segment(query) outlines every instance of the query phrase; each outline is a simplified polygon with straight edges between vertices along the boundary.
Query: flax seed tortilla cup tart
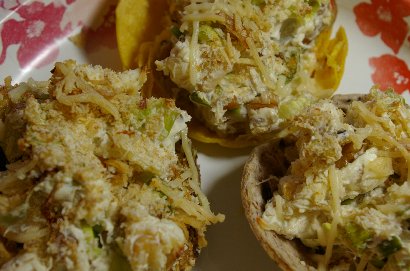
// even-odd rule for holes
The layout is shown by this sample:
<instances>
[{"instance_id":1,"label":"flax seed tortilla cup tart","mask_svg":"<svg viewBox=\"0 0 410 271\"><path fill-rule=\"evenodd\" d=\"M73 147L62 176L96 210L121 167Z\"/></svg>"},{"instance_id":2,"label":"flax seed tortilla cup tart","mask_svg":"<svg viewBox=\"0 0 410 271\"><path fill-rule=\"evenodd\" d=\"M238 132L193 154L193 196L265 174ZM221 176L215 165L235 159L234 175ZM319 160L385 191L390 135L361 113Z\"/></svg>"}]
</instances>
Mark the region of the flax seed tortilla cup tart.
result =
<instances>
[{"instance_id":1,"label":"flax seed tortilla cup tart","mask_svg":"<svg viewBox=\"0 0 410 271\"><path fill-rule=\"evenodd\" d=\"M374 87L369 94L362 96L335 97L333 103L329 100L323 100L311 106L293 120L287 128L281 132L279 140L255 147L244 168L241 188L242 201L248 221L256 237L269 256L284 270L407 270L410 265L409 233L410 183L410 157L406 143L410 137L409 123L410 109L402 97L392 92L382 92Z\"/></svg>"}]
</instances>

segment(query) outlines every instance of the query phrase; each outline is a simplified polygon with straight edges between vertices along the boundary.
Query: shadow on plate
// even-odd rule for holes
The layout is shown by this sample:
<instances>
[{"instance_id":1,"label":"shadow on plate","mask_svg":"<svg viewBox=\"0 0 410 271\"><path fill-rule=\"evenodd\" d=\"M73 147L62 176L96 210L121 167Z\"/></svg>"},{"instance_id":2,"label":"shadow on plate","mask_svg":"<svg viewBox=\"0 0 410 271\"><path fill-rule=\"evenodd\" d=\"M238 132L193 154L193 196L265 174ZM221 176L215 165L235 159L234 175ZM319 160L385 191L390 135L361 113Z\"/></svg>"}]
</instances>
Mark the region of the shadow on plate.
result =
<instances>
[{"instance_id":1,"label":"shadow on plate","mask_svg":"<svg viewBox=\"0 0 410 271\"><path fill-rule=\"evenodd\" d=\"M218 158L225 158L227 159L236 157L240 156L249 155L251 152L252 148L237 148L239 149L229 148L223 147L216 144L203 143L195 140L192 140L194 146L198 151L199 152L211 157Z\"/></svg>"},{"instance_id":2,"label":"shadow on plate","mask_svg":"<svg viewBox=\"0 0 410 271\"><path fill-rule=\"evenodd\" d=\"M96 10L94 15L90 21L89 25L82 26L80 32L77 34L69 37L71 42L83 50L83 54L89 64L98 65L118 71L122 70L122 66L117 47L115 16L116 0L103 0L98 6L98 10Z\"/></svg>"},{"instance_id":3,"label":"shadow on plate","mask_svg":"<svg viewBox=\"0 0 410 271\"><path fill-rule=\"evenodd\" d=\"M204 271L208 270L219 271L219 270L228 271L232 270L239 271L243 271L256 270L260 271L269 270L279 270L266 254L255 238L245 217L240 196L240 183L242 171L242 166L233 171L216 181L214 187L211 188L208 194L208 198L211 203L211 208L215 213L219 212L225 214L226 218L224 222L210 227L206 234L208 245L202 252L197 262L197 267L193 270L199 270ZM200 145L197 149L201 149Z\"/></svg>"}]
</instances>

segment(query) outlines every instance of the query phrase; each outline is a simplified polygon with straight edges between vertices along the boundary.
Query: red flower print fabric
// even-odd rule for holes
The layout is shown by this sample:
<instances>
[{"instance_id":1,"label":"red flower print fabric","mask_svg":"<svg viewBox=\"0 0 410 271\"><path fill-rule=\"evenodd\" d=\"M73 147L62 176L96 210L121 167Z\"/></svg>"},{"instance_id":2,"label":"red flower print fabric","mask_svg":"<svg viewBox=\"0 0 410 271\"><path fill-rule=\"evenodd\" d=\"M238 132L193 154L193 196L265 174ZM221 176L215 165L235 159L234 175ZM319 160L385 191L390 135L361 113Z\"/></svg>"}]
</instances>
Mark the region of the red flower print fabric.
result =
<instances>
[{"instance_id":1,"label":"red flower print fabric","mask_svg":"<svg viewBox=\"0 0 410 271\"><path fill-rule=\"evenodd\" d=\"M0 0L0 7L4 9L6 9L13 10L20 5L19 1L15 0L14 1L12 0Z\"/></svg>"},{"instance_id":2,"label":"red flower print fabric","mask_svg":"<svg viewBox=\"0 0 410 271\"><path fill-rule=\"evenodd\" d=\"M32 63L37 68L42 67L54 61L58 55L59 51L58 46L58 41L70 33L72 25L68 24L62 29L60 26L66 7L53 2L47 5L41 2L33 2L21 6L17 0L18 5L13 8L22 19L10 19L4 23L1 32L2 50L0 56L0 65L4 62L7 55L7 50L11 45L15 44L19 45L17 52L17 58L19 65L23 68Z\"/></svg>"},{"instance_id":3,"label":"red flower print fabric","mask_svg":"<svg viewBox=\"0 0 410 271\"><path fill-rule=\"evenodd\" d=\"M377 36L380 32L382 41L397 54L399 51L408 33L409 28L406 22L403 18L409 16L410 16L410 0L371 0L371 3L361 3L354 7L354 11L356 18L356 22L361 31L368 36Z\"/></svg>"},{"instance_id":4,"label":"red flower print fabric","mask_svg":"<svg viewBox=\"0 0 410 271\"><path fill-rule=\"evenodd\" d=\"M410 71L405 61L396 56L399 52L405 42L410 42L409 27L406 17L410 16L410 0L372 0L369 2L362 2L355 6L353 10L356 17L356 23L363 34L372 37L379 35L382 41L393 51L395 55L387 54L377 57L371 57L368 62L374 70L371 76L373 82L385 90L392 87L396 92L401 94L405 91L410 91Z\"/></svg>"},{"instance_id":5,"label":"red flower print fabric","mask_svg":"<svg viewBox=\"0 0 410 271\"><path fill-rule=\"evenodd\" d=\"M370 64L374 70L372 77L373 82L379 85L381 89L385 90L389 88L394 88L395 91L400 94L407 90L408 92L410 89L410 71L407 65L404 61L393 55L386 54L379 57L374 57L369 60Z\"/></svg>"}]
</instances>

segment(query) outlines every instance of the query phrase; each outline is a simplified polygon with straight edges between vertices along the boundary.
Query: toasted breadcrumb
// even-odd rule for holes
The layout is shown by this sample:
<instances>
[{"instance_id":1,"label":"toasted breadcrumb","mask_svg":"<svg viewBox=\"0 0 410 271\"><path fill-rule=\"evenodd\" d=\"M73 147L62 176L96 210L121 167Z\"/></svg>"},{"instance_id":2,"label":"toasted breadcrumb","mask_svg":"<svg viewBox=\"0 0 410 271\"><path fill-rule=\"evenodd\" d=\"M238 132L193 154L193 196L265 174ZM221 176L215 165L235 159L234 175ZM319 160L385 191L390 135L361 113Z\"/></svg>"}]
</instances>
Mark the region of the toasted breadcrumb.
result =
<instances>
[{"instance_id":1,"label":"toasted breadcrumb","mask_svg":"<svg viewBox=\"0 0 410 271\"><path fill-rule=\"evenodd\" d=\"M0 229L1 237L0 262L3 270L51 270L173 270L190 269L204 242L204 234L207 225L224 220L222 215L215 216L209 209L209 203L201 200L204 196L199 189L199 180L193 176L197 169L188 165L187 158L196 156L189 145L188 152L182 149L181 137L188 132L186 124L190 119L187 113L177 108L171 100L142 97L139 91L146 80L146 74L140 70L130 70L119 73L98 66L78 65L73 61L57 62L51 78L45 82L37 82L33 80L16 85L7 84L0 89L3 98L0 103L1 132L0 145L8 160L7 170L0 173ZM158 190L152 183L153 178L178 196L173 198ZM199 209L205 215L197 216L187 213L183 207ZM176 205L177 200L184 200L184 205Z\"/></svg>"}]
</instances>

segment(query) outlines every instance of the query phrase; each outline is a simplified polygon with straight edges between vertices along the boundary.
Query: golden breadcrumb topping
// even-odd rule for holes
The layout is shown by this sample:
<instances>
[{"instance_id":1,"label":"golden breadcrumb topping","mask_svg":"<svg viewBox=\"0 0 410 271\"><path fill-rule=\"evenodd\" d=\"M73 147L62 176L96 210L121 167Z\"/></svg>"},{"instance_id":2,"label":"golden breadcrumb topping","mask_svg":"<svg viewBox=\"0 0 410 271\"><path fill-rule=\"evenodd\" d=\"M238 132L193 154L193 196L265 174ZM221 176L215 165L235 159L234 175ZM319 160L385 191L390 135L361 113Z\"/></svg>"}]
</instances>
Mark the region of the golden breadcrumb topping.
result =
<instances>
[{"instance_id":1,"label":"golden breadcrumb topping","mask_svg":"<svg viewBox=\"0 0 410 271\"><path fill-rule=\"evenodd\" d=\"M185 112L177 108L172 100L142 97L139 91L146 80L145 72L138 70L130 70L119 73L98 66L78 65L73 61L56 63L51 79L45 82L31 80L14 86L7 80L0 90L0 145L8 159L7 170L0 172L0 258L3 270L51 270L170 270L188 269L192 266L200 248L206 245L204 234L207 225L224 220L222 215L215 215L210 211L208 202L201 191L195 162L195 153L186 137L187 129L186 122L191 119Z\"/></svg>"}]
</instances>

